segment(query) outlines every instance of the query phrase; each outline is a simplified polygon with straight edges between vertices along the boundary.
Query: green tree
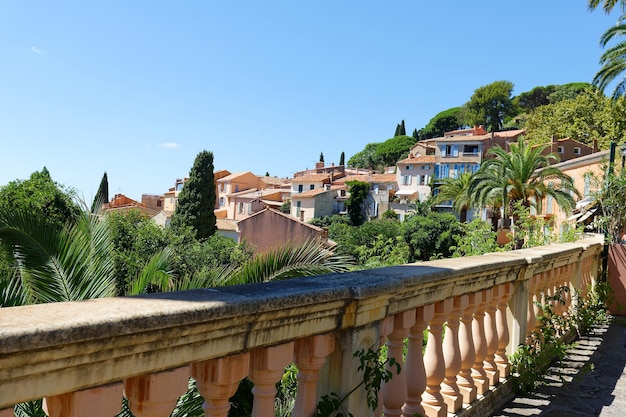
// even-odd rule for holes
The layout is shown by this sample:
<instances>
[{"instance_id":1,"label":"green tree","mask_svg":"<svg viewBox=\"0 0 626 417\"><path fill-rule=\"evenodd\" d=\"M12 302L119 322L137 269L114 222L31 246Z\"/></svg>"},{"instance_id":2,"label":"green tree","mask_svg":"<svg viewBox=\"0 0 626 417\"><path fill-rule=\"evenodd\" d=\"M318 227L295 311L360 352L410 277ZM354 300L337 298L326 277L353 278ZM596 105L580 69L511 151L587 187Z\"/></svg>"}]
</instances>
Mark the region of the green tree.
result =
<instances>
[{"instance_id":1,"label":"green tree","mask_svg":"<svg viewBox=\"0 0 626 417\"><path fill-rule=\"evenodd\" d=\"M397 136L389 139L378 145L376 151L377 157L384 165L388 166L395 165L397 161L407 157L410 149L415 143L415 139L413 137L404 135L405 136Z\"/></svg>"},{"instance_id":2,"label":"green tree","mask_svg":"<svg viewBox=\"0 0 626 417\"><path fill-rule=\"evenodd\" d=\"M459 129L463 126L459 121L460 107L454 107L440 112L432 118L430 120L426 126L418 132L419 138L420 140L444 136L445 132Z\"/></svg>"},{"instance_id":3,"label":"green tree","mask_svg":"<svg viewBox=\"0 0 626 417\"><path fill-rule=\"evenodd\" d=\"M529 112L540 106L546 105L550 103L550 95L555 92L556 87L553 84L548 86L538 86L527 92L523 92L513 99L515 105L519 106L520 110L524 112Z\"/></svg>"},{"instance_id":4,"label":"green tree","mask_svg":"<svg viewBox=\"0 0 626 417\"><path fill-rule=\"evenodd\" d=\"M596 89L592 84L585 82L574 82L566 84L553 86L554 90L548 97L549 101L553 104L565 100L574 99L580 94L584 93L588 91L595 91Z\"/></svg>"},{"instance_id":5,"label":"green tree","mask_svg":"<svg viewBox=\"0 0 626 417\"><path fill-rule=\"evenodd\" d=\"M529 114L524 127L526 128L525 140L529 143L534 145L547 143L551 141L551 136L555 135L560 138L571 138L591 146L595 138L598 142L599 149L607 149L611 140L619 142L624 140L626 131L626 100L622 98L614 102L599 92L591 90L587 90L572 99L568 99L539 107Z\"/></svg>"},{"instance_id":6,"label":"green tree","mask_svg":"<svg viewBox=\"0 0 626 417\"><path fill-rule=\"evenodd\" d=\"M611 95L612 99L615 100L626 94L626 76L624 76L626 69L626 41L622 40L606 50L601 56L599 61L601 68L595 75L592 82L596 86L602 91L606 90L609 84L616 80L617 82ZM626 33L626 15L622 15L618 21L617 25L611 27L601 36L600 43L602 48L606 48L609 42L618 37L623 38Z\"/></svg>"},{"instance_id":7,"label":"green tree","mask_svg":"<svg viewBox=\"0 0 626 417\"><path fill-rule=\"evenodd\" d=\"M380 143L368 143L363 150L358 152L351 157L348 161L348 166L356 168L373 169L375 170L380 169L384 166L384 162L378 153L377 154L377 149Z\"/></svg>"},{"instance_id":8,"label":"green tree","mask_svg":"<svg viewBox=\"0 0 626 417\"><path fill-rule=\"evenodd\" d=\"M607 14L610 14L616 5L621 4L623 11L626 4L625 0L588 0L588 8L592 11L601 6L602 10Z\"/></svg>"},{"instance_id":9,"label":"green tree","mask_svg":"<svg viewBox=\"0 0 626 417\"><path fill-rule=\"evenodd\" d=\"M370 187L368 183L356 180L351 181L347 181L346 184L349 188L350 195L346 203L346 207L351 221L354 226L359 226L364 223L366 219L365 216L364 204L369 192Z\"/></svg>"},{"instance_id":10,"label":"green tree","mask_svg":"<svg viewBox=\"0 0 626 417\"><path fill-rule=\"evenodd\" d=\"M186 225L193 227L196 233L196 237L201 240L206 239L213 235L217 229L214 208L216 199L216 195L214 179L213 153L208 151L202 151L196 157L188 179L179 195L178 201L175 212L171 220L171 225L174 230Z\"/></svg>"},{"instance_id":11,"label":"green tree","mask_svg":"<svg viewBox=\"0 0 626 417\"><path fill-rule=\"evenodd\" d=\"M480 125L484 125L490 131L496 131L501 130L504 123L510 117L514 115L514 108L511 96L514 85L508 81L497 81L475 90L471 98L462 108L459 117L463 124L471 126Z\"/></svg>"},{"instance_id":12,"label":"green tree","mask_svg":"<svg viewBox=\"0 0 626 417\"><path fill-rule=\"evenodd\" d=\"M537 207L539 212L541 202L544 197L551 196L564 212L571 211L575 205L573 194L580 195L574 186L572 178L565 174L558 168L550 165L558 160L558 154L541 155L547 145L532 147L521 138L516 143L510 143L510 153L499 147L491 147L487 153L489 157L482 162L480 168L473 176L469 191L470 198L478 206L504 207L505 217L514 215L514 208L517 202L525 207ZM549 182L556 183L552 187Z\"/></svg>"},{"instance_id":13,"label":"green tree","mask_svg":"<svg viewBox=\"0 0 626 417\"><path fill-rule=\"evenodd\" d=\"M53 181L48 171L45 167L39 172L35 172L26 180L15 180L0 188L0 209L28 212L38 216L46 223L62 225L68 222L72 222L79 216L80 208L74 201L76 194L74 190L68 189Z\"/></svg>"},{"instance_id":14,"label":"green tree","mask_svg":"<svg viewBox=\"0 0 626 417\"><path fill-rule=\"evenodd\" d=\"M414 215L410 217L403 223L403 237L409 248L408 258L408 262L424 261L439 258L446 258L451 256L458 238L462 232L460 223L453 214L447 213L430 212L426 216Z\"/></svg>"},{"instance_id":15,"label":"green tree","mask_svg":"<svg viewBox=\"0 0 626 417\"><path fill-rule=\"evenodd\" d=\"M415 139L416 143L419 139L419 133L417 129L418 128L415 128L412 134L412 137Z\"/></svg>"},{"instance_id":16,"label":"green tree","mask_svg":"<svg viewBox=\"0 0 626 417\"><path fill-rule=\"evenodd\" d=\"M91 212L94 213L99 210L103 203L109 203L109 189L107 173L105 171L101 180L100 184L93 201L91 208Z\"/></svg>"},{"instance_id":17,"label":"green tree","mask_svg":"<svg viewBox=\"0 0 626 417\"><path fill-rule=\"evenodd\" d=\"M455 178L447 178L443 179L441 184L437 188L437 193L431 198L431 204L436 205L451 200L453 201L453 208L461 217L461 222L466 220L465 212L473 203L470 197L469 192L470 186L472 182L472 174L466 172L461 174Z\"/></svg>"},{"instance_id":18,"label":"green tree","mask_svg":"<svg viewBox=\"0 0 626 417\"><path fill-rule=\"evenodd\" d=\"M325 162L324 160L324 156L322 152L320 153L319 162L323 162L321 163Z\"/></svg>"},{"instance_id":19,"label":"green tree","mask_svg":"<svg viewBox=\"0 0 626 417\"><path fill-rule=\"evenodd\" d=\"M394 135L394 137L397 136L402 136L406 135L405 123L403 119L400 124L397 125Z\"/></svg>"},{"instance_id":20,"label":"green tree","mask_svg":"<svg viewBox=\"0 0 626 417\"><path fill-rule=\"evenodd\" d=\"M345 164L345 152L342 151L340 157L339 161L339 165L342 166Z\"/></svg>"}]
</instances>

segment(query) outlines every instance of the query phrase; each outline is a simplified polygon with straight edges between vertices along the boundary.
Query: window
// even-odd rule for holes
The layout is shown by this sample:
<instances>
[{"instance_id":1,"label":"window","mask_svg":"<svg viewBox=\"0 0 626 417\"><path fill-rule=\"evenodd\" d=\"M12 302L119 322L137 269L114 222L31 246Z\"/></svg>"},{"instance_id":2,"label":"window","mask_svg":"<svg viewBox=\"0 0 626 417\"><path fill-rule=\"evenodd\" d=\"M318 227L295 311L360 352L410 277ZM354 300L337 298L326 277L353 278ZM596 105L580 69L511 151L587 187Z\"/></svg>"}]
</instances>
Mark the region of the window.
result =
<instances>
[{"instance_id":1,"label":"window","mask_svg":"<svg viewBox=\"0 0 626 417\"><path fill-rule=\"evenodd\" d=\"M588 197L591 193L591 175L589 174L585 174L584 177L584 191L583 193L584 197Z\"/></svg>"},{"instance_id":2,"label":"window","mask_svg":"<svg viewBox=\"0 0 626 417\"><path fill-rule=\"evenodd\" d=\"M477 155L479 151L479 147L476 143L475 145L464 145L463 154L466 155Z\"/></svg>"},{"instance_id":3,"label":"window","mask_svg":"<svg viewBox=\"0 0 626 417\"><path fill-rule=\"evenodd\" d=\"M315 186L313 183L311 186L310 184L310 190L314 190Z\"/></svg>"},{"instance_id":4,"label":"window","mask_svg":"<svg viewBox=\"0 0 626 417\"><path fill-rule=\"evenodd\" d=\"M225 197L220 197L219 200L219 206L222 207L223 207L225 203L224 198Z\"/></svg>"},{"instance_id":5,"label":"window","mask_svg":"<svg viewBox=\"0 0 626 417\"><path fill-rule=\"evenodd\" d=\"M414 168L414 166L412 165L407 165L406 169L409 170L413 170Z\"/></svg>"},{"instance_id":6,"label":"window","mask_svg":"<svg viewBox=\"0 0 626 417\"><path fill-rule=\"evenodd\" d=\"M244 204L245 203L241 202L239 203L238 204L238 213L243 213L244 211Z\"/></svg>"},{"instance_id":7,"label":"window","mask_svg":"<svg viewBox=\"0 0 626 417\"><path fill-rule=\"evenodd\" d=\"M581 153L581 148L579 147L575 147L574 150L574 154L576 155L580 155Z\"/></svg>"},{"instance_id":8,"label":"window","mask_svg":"<svg viewBox=\"0 0 626 417\"><path fill-rule=\"evenodd\" d=\"M563 146L558 146L557 149L557 153L562 154L564 153L564 149Z\"/></svg>"},{"instance_id":9,"label":"window","mask_svg":"<svg viewBox=\"0 0 626 417\"><path fill-rule=\"evenodd\" d=\"M374 194L378 194L379 190L379 185L377 184L376 183L373 187Z\"/></svg>"},{"instance_id":10,"label":"window","mask_svg":"<svg viewBox=\"0 0 626 417\"><path fill-rule=\"evenodd\" d=\"M303 191L303 184L299 184L298 187L298 193L302 193Z\"/></svg>"},{"instance_id":11,"label":"window","mask_svg":"<svg viewBox=\"0 0 626 417\"><path fill-rule=\"evenodd\" d=\"M239 185L237 184L235 184L235 191L233 192L239 192Z\"/></svg>"},{"instance_id":12,"label":"window","mask_svg":"<svg viewBox=\"0 0 626 417\"><path fill-rule=\"evenodd\" d=\"M423 168L423 170L430 170L431 166L430 168L430 165L424 165Z\"/></svg>"},{"instance_id":13,"label":"window","mask_svg":"<svg viewBox=\"0 0 626 417\"><path fill-rule=\"evenodd\" d=\"M442 152L442 156L448 156L457 157L458 155L458 145L445 145L445 152Z\"/></svg>"},{"instance_id":14,"label":"window","mask_svg":"<svg viewBox=\"0 0 626 417\"><path fill-rule=\"evenodd\" d=\"M297 201L296 204L296 217L299 217L301 212L301 201Z\"/></svg>"},{"instance_id":15,"label":"window","mask_svg":"<svg viewBox=\"0 0 626 417\"><path fill-rule=\"evenodd\" d=\"M161 207L162 206L162 202L161 200L157 200L157 207Z\"/></svg>"},{"instance_id":16,"label":"window","mask_svg":"<svg viewBox=\"0 0 626 417\"><path fill-rule=\"evenodd\" d=\"M402 179L402 185L411 185L412 180L412 176L408 175L409 176L403 176Z\"/></svg>"}]
</instances>

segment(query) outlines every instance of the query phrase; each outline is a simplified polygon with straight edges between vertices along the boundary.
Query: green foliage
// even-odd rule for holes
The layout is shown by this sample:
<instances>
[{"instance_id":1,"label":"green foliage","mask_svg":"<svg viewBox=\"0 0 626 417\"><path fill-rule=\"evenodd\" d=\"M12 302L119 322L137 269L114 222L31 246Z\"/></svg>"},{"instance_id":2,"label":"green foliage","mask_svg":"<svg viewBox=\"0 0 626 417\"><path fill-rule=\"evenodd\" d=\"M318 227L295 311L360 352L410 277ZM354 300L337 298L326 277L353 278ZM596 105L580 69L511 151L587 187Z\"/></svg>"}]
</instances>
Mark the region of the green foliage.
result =
<instances>
[{"instance_id":1,"label":"green foliage","mask_svg":"<svg viewBox=\"0 0 626 417\"><path fill-rule=\"evenodd\" d=\"M364 223L365 220L364 205L366 199L369 193L370 186L368 183L356 180L345 182L349 189L350 196L346 203L348 214L353 225L358 226Z\"/></svg>"},{"instance_id":2,"label":"green foliage","mask_svg":"<svg viewBox=\"0 0 626 417\"><path fill-rule=\"evenodd\" d=\"M172 229L176 230L184 226L192 226L199 240L210 238L217 230L216 219L214 212L216 197L214 178L213 153L206 151L202 151L197 155L190 173L190 176L179 195L178 201L175 212L171 220L171 225Z\"/></svg>"},{"instance_id":3,"label":"green foliage","mask_svg":"<svg viewBox=\"0 0 626 417\"><path fill-rule=\"evenodd\" d=\"M324 160L324 156L322 152L320 153L319 162L323 162L321 163L325 162Z\"/></svg>"},{"instance_id":4,"label":"green foliage","mask_svg":"<svg viewBox=\"0 0 626 417\"><path fill-rule=\"evenodd\" d=\"M443 179L441 183L437 188L437 193L431 199L431 204L436 205L443 203L449 200L453 200L453 208L458 215L465 209L471 207L474 203L471 199L469 194L470 186L472 182L472 174L465 172L455 178L449 177Z\"/></svg>"},{"instance_id":5,"label":"green foliage","mask_svg":"<svg viewBox=\"0 0 626 417\"><path fill-rule=\"evenodd\" d=\"M48 171L45 167L39 172L35 172L26 180L15 180L0 188L0 210L30 213L39 217L48 224L63 225L68 222L72 222L78 218L81 210L74 202L76 195L74 190L68 189L53 181Z\"/></svg>"},{"instance_id":6,"label":"green foliage","mask_svg":"<svg viewBox=\"0 0 626 417\"><path fill-rule=\"evenodd\" d=\"M621 230L626 223L626 170L611 171L605 166L603 178L592 177L595 186L599 191L594 193L595 200L599 202L602 214L599 218L599 228L607 233L609 243L620 243L622 233Z\"/></svg>"},{"instance_id":7,"label":"green foliage","mask_svg":"<svg viewBox=\"0 0 626 417\"><path fill-rule=\"evenodd\" d=\"M618 20L617 24L611 27L601 36L600 43L601 47L605 48L614 40L618 38L623 38L615 44L604 51L600 58L599 62L601 66L600 70L596 73L593 79L593 84L603 91L612 83L617 80L617 82L611 95L612 100L616 100L622 97L626 94L626 42L622 41L626 33L626 15L623 14Z\"/></svg>"},{"instance_id":8,"label":"green foliage","mask_svg":"<svg viewBox=\"0 0 626 417\"><path fill-rule=\"evenodd\" d=\"M434 116L423 129L422 128L418 133L420 140L438 137L442 137L445 132L459 129L463 126L459 121L459 115L462 107L455 107L443 111ZM413 136L415 137L415 131Z\"/></svg>"},{"instance_id":9,"label":"green foliage","mask_svg":"<svg viewBox=\"0 0 626 417\"><path fill-rule=\"evenodd\" d=\"M343 397L339 397L336 393L331 393L323 396L318 404L317 417L353 417L351 413L347 412L343 409L342 403L354 392L362 386L365 388L368 407L373 411L377 409L378 405L380 387L382 382L388 382L394 377L393 368L398 376L401 370L401 364L394 358L388 358L382 361L380 360L381 354L380 350L369 349L368 350L362 349L354 353L353 357L359 359L359 363L358 371L363 373L363 380Z\"/></svg>"},{"instance_id":10,"label":"green foliage","mask_svg":"<svg viewBox=\"0 0 626 417\"><path fill-rule=\"evenodd\" d=\"M608 149L611 140L620 142L626 139L625 133L626 125L626 102L623 98L613 102L602 94L589 89L577 95L573 98L560 101L540 107L528 115L524 126L526 130L525 139L528 143L535 145L549 143L553 134L560 138L571 138L591 146L595 138L598 142L599 149Z\"/></svg>"},{"instance_id":11,"label":"green foliage","mask_svg":"<svg viewBox=\"0 0 626 417\"><path fill-rule=\"evenodd\" d=\"M463 124L470 126L483 125L490 131L497 131L501 130L504 122L510 117L514 115L514 108L511 96L514 85L508 81L497 81L479 88L475 90L471 98L463 107L460 112L459 117Z\"/></svg>"},{"instance_id":12,"label":"green foliage","mask_svg":"<svg viewBox=\"0 0 626 417\"><path fill-rule=\"evenodd\" d=\"M410 149L416 142L412 136L401 135L389 139L377 146L376 153L385 166L395 165L397 161L407 157Z\"/></svg>"},{"instance_id":13,"label":"green foliage","mask_svg":"<svg viewBox=\"0 0 626 417\"><path fill-rule=\"evenodd\" d=\"M342 166L345 164L345 152L342 151L340 157L339 161L339 165Z\"/></svg>"},{"instance_id":14,"label":"green foliage","mask_svg":"<svg viewBox=\"0 0 626 417\"><path fill-rule=\"evenodd\" d=\"M351 225L350 219L346 216L337 214L330 216L326 216L316 217L310 220L309 223L315 226L320 227L330 227L333 225L340 224Z\"/></svg>"},{"instance_id":15,"label":"green foliage","mask_svg":"<svg viewBox=\"0 0 626 417\"><path fill-rule=\"evenodd\" d=\"M398 124L395 131L394 136L402 136L406 135L405 123L403 119L401 123L402 124Z\"/></svg>"},{"instance_id":16,"label":"green foliage","mask_svg":"<svg viewBox=\"0 0 626 417\"><path fill-rule=\"evenodd\" d=\"M493 231L492 224L477 218L468 223L461 223L462 233L458 238L456 245L453 249L452 257L459 257L479 255L488 253L504 251L510 249L507 247L503 248L499 246L496 239L498 234Z\"/></svg>"},{"instance_id":17,"label":"green foliage","mask_svg":"<svg viewBox=\"0 0 626 417\"><path fill-rule=\"evenodd\" d=\"M385 211L381 216L382 219L397 220L398 220L398 215L393 209L389 209Z\"/></svg>"},{"instance_id":18,"label":"green foliage","mask_svg":"<svg viewBox=\"0 0 626 417\"><path fill-rule=\"evenodd\" d=\"M620 4L625 5L624 0L588 0L588 6L589 10L594 10L601 6L603 11L607 14L610 14L613 9L616 5Z\"/></svg>"},{"instance_id":19,"label":"green foliage","mask_svg":"<svg viewBox=\"0 0 626 417\"><path fill-rule=\"evenodd\" d=\"M409 248L409 253L408 262L424 261L439 258L446 258L451 256L458 237L463 233L459 222L455 216L449 213L442 213L432 212L425 216L413 215L403 223L403 237Z\"/></svg>"},{"instance_id":20,"label":"green foliage","mask_svg":"<svg viewBox=\"0 0 626 417\"><path fill-rule=\"evenodd\" d=\"M105 171L104 173L93 201L91 208L91 212L94 213L99 212L102 204L109 202L109 189L107 173Z\"/></svg>"},{"instance_id":21,"label":"green foliage","mask_svg":"<svg viewBox=\"0 0 626 417\"><path fill-rule=\"evenodd\" d=\"M289 200L287 201L285 201L281 204L280 209L281 212L286 214L290 214L291 201Z\"/></svg>"},{"instance_id":22,"label":"green foliage","mask_svg":"<svg viewBox=\"0 0 626 417\"><path fill-rule=\"evenodd\" d=\"M356 168L371 169L377 170L382 168L384 164L381 157L377 154L377 149L380 144L378 143L368 143L362 151L358 152L351 157L348 161L348 166Z\"/></svg>"}]
</instances>

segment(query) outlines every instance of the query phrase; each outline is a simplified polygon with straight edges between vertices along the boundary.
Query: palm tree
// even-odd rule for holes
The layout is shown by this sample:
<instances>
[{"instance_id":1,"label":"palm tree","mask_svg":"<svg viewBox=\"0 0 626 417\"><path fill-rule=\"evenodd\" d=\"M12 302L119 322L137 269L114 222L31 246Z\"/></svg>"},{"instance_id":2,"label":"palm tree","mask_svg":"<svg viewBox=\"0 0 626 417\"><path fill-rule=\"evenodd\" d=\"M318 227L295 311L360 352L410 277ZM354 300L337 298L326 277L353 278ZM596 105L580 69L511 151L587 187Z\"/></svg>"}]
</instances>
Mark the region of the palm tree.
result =
<instances>
[{"instance_id":1,"label":"palm tree","mask_svg":"<svg viewBox=\"0 0 626 417\"><path fill-rule=\"evenodd\" d=\"M559 160L557 155L553 153L546 155L542 154L548 145L534 147L528 146L521 137L517 143L510 143L511 152L507 152L501 147L490 148L486 155L490 158L484 160L479 170L474 174L469 190L470 199L478 206L504 207L504 216L510 215L515 217L514 208L516 203L528 208L533 207L540 209L541 200L550 195L561 208L567 212L571 211L576 205L572 194L581 195L574 187L572 178L565 174L559 169L550 164ZM558 183L558 186L553 186L549 183Z\"/></svg>"},{"instance_id":2,"label":"palm tree","mask_svg":"<svg viewBox=\"0 0 626 417\"><path fill-rule=\"evenodd\" d=\"M622 41L608 49L601 55L600 60L601 69L594 76L592 83L601 90L604 91L608 85L619 77L626 69L626 41ZM626 15L621 16L616 25L608 29L602 36L600 40L601 45L604 49L610 41L617 37L626 35ZM626 93L626 77L622 76L616 85L612 93L612 99L615 100L622 96Z\"/></svg>"},{"instance_id":3,"label":"palm tree","mask_svg":"<svg viewBox=\"0 0 626 417\"><path fill-rule=\"evenodd\" d=\"M473 203L468 192L472 181L472 173L465 172L454 178L446 178L442 180L442 184L438 188L438 193L432 198L432 204L435 205L451 200L453 201L453 207L454 211L461 216L461 221L465 221L465 213L467 209L473 205Z\"/></svg>"},{"instance_id":4,"label":"palm tree","mask_svg":"<svg viewBox=\"0 0 626 417\"><path fill-rule=\"evenodd\" d=\"M620 2L623 10L626 5L626 1L622 0L588 0L588 8L593 11L597 8L602 4L602 8L605 13L610 14L615 6Z\"/></svg>"}]
</instances>

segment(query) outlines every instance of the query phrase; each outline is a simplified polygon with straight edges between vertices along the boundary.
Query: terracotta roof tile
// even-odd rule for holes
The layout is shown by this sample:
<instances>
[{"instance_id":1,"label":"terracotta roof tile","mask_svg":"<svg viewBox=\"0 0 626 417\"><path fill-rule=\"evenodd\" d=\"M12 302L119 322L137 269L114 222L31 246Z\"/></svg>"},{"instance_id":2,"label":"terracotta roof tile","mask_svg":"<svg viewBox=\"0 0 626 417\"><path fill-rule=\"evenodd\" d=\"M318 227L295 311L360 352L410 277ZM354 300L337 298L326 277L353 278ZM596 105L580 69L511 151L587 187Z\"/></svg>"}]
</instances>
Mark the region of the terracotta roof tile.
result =
<instances>
[{"instance_id":1,"label":"terracotta roof tile","mask_svg":"<svg viewBox=\"0 0 626 417\"><path fill-rule=\"evenodd\" d=\"M398 164L412 164L427 163L431 164L436 162L435 156L431 155L426 156L420 155L419 155L412 158L407 158L398 162Z\"/></svg>"},{"instance_id":2,"label":"terracotta roof tile","mask_svg":"<svg viewBox=\"0 0 626 417\"><path fill-rule=\"evenodd\" d=\"M311 198L318 195L322 194L326 192L330 192L330 191L323 188L317 188L317 189L305 191L301 193L294 194L292 195L292 199L297 198Z\"/></svg>"}]
</instances>

